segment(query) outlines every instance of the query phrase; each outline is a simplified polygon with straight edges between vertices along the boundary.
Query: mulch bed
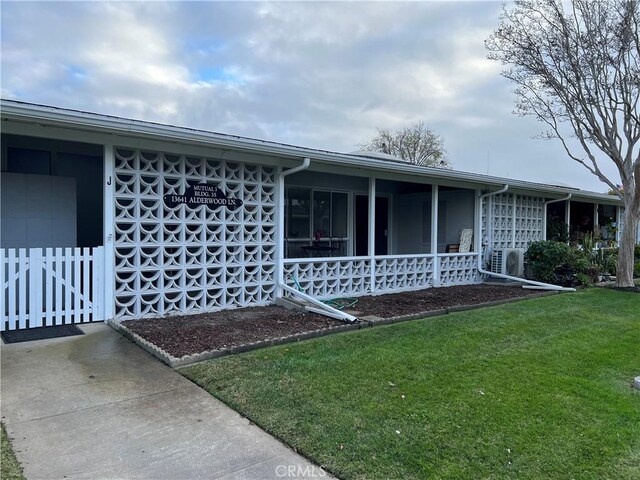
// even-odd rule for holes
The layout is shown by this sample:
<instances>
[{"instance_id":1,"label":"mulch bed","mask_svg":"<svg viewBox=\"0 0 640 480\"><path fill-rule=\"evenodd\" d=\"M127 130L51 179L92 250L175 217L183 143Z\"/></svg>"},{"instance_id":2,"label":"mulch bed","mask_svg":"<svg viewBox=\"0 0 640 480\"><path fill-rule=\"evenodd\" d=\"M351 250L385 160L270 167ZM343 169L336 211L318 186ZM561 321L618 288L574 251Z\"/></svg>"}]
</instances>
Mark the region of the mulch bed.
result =
<instances>
[{"instance_id":1,"label":"mulch bed","mask_svg":"<svg viewBox=\"0 0 640 480\"><path fill-rule=\"evenodd\" d=\"M345 323L314 313L290 310L277 306L253 307L209 313L153 319L130 320L122 323L130 330L177 358L187 355L217 349L228 348L249 343L315 330L328 329L344 325Z\"/></svg>"},{"instance_id":2,"label":"mulch bed","mask_svg":"<svg viewBox=\"0 0 640 480\"><path fill-rule=\"evenodd\" d=\"M538 290L528 290L515 286L481 285L454 286L442 288L437 288L386 295L360 297L358 303L353 308L367 315L371 315L385 318L444 309L457 306L468 305L475 305L489 302L538 295L542 292Z\"/></svg>"},{"instance_id":3,"label":"mulch bed","mask_svg":"<svg viewBox=\"0 0 640 480\"><path fill-rule=\"evenodd\" d=\"M318 330L326 330L343 326L344 323L318 314L284 309L278 306L246 308L194 315L124 321L122 325L176 358L207 351L231 348L250 343ZM539 295L539 291L512 287L489 285L467 285L374 296L360 297L353 309L359 312L358 316L373 316L387 318L445 309L456 306L471 305L534 295Z\"/></svg>"}]
</instances>

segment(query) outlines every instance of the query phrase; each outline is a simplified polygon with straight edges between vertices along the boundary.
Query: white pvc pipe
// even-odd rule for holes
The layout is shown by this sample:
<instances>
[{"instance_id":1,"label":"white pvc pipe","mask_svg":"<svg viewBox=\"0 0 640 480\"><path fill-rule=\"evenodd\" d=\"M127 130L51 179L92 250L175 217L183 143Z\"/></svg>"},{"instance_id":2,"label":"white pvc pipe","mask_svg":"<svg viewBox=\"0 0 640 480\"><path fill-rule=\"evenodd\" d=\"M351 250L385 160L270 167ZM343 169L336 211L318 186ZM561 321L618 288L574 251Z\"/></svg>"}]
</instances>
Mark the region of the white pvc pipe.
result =
<instances>
[{"instance_id":1,"label":"white pvc pipe","mask_svg":"<svg viewBox=\"0 0 640 480\"><path fill-rule=\"evenodd\" d=\"M487 231L488 245L491 246L493 238L492 237L493 223L493 219L491 213L491 208L492 206L490 202L487 207ZM486 197L497 195L505 192L509 189L509 185L505 184L501 189L493 192L489 192L480 196L480 208L482 204L482 200Z\"/></svg>"},{"instance_id":2,"label":"white pvc pipe","mask_svg":"<svg viewBox=\"0 0 640 480\"><path fill-rule=\"evenodd\" d=\"M311 310L320 314L319 309L330 317L350 322L356 321L356 317L353 316L334 308L314 298L287 285L284 280L284 190L285 186L284 182L285 176L305 170L310 166L310 158L306 157L301 165L290 169L281 171L278 176L277 227L277 235L276 237L277 249L276 270L277 268L276 280L278 289L277 296L281 296L282 291L286 291L293 295L301 298L319 308Z\"/></svg>"},{"instance_id":3,"label":"white pvc pipe","mask_svg":"<svg viewBox=\"0 0 640 480\"><path fill-rule=\"evenodd\" d=\"M509 185L505 183L504 187L499 190L491 192L486 193L481 195L480 198L481 200L485 198L485 197L492 196L502 193L506 192L509 188Z\"/></svg>"},{"instance_id":4,"label":"white pvc pipe","mask_svg":"<svg viewBox=\"0 0 640 480\"><path fill-rule=\"evenodd\" d=\"M316 306L320 310L330 317L350 322L354 322L357 318L342 311L334 308L310 296L283 283L279 286L284 290L309 302ZM322 313L315 310L310 310L318 313Z\"/></svg>"},{"instance_id":5,"label":"white pvc pipe","mask_svg":"<svg viewBox=\"0 0 640 480\"><path fill-rule=\"evenodd\" d=\"M561 286L544 283L513 276L496 273L484 270L482 266L482 255L478 254L478 263L477 267L480 274L482 274L504 279L512 280L536 286L537 288L558 291L575 291L574 288L561 287ZM480 217L481 203L484 198L508 191L509 185L505 185L502 189L494 192L489 192L480 196L480 200L477 204L476 219L476 230L479 234L481 227L481 221ZM487 215L491 218L491 212L487 210Z\"/></svg>"}]
</instances>

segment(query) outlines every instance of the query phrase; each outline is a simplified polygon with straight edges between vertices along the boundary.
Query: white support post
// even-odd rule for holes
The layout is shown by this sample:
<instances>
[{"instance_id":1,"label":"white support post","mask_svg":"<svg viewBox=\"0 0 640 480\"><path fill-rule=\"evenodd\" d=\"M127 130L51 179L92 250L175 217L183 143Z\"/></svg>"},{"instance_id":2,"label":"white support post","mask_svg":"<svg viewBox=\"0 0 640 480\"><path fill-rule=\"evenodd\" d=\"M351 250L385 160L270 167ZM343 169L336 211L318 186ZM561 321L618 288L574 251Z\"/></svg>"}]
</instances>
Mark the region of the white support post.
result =
<instances>
[{"instance_id":1,"label":"white support post","mask_svg":"<svg viewBox=\"0 0 640 480\"><path fill-rule=\"evenodd\" d=\"M439 186L435 183L432 187L432 200L431 205L432 209L431 214L431 252L433 255L433 276L434 286L436 287L440 286L440 273L438 253L438 213L439 191Z\"/></svg>"},{"instance_id":2,"label":"white support post","mask_svg":"<svg viewBox=\"0 0 640 480\"><path fill-rule=\"evenodd\" d=\"M368 214L369 212L368 225L369 229L368 236L368 252L370 259L370 290L372 293L375 289L375 225L376 183L376 179L372 177L369 180L369 190L368 194L369 205Z\"/></svg>"},{"instance_id":3,"label":"white support post","mask_svg":"<svg viewBox=\"0 0 640 480\"><path fill-rule=\"evenodd\" d=\"M276 183L276 265L280 268L276 273L276 277L282 281L282 283L286 283L286 279L282 271L283 261L285 256L284 247L284 240L285 236L284 225L284 212L285 196L284 179L281 180L282 167L278 167L277 172L277 178L279 179ZM279 298L283 296L283 289L280 282L276 280L276 298Z\"/></svg>"},{"instance_id":4,"label":"white support post","mask_svg":"<svg viewBox=\"0 0 640 480\"><path fill-rule=\"evenodd\" d=\"M542 236L541 240L546 242L547 238L547 232L548 210L548 203L545 201L543 205L542 214Z\"/></svg>"},{"instance_id":5,"label":"white support post","mask_svg":"<svg viewBox=\"0 0 640 480\"><path fill-rule=\"evenodd\" d=\"M567 226L567 238L569 239L568 244L570 240L571 230L571 225L570 206L571 202L568 198L568 200L566 200L565 211L565 219Z\"/></svg>"},{"instance_id":6,"label":"white support post","mask_svg":"<svg viewBox=\"0 0 640 480\"><path fill-rule=\"evenodd\" d=\"M594 202L593 226L593 233L594 237L599 235L599 214L598 210L599 204Z\"/></svg>"},{"instance_id":7,"label":"white support post","mask_svg":"<svg viewBox=\"0 0 640 480\"><path fill-rule=\"evenodd\" d=\"M104 319L112 319L114 315L115 300L114 296L115 286L115 263L114 234L115 202L114 198L115 188L115 166L114 147L110 144L104 144L104 174L103 179L104 183L103 196L104 203L103 208L104 279L103 298L103 306L102 310ZM75 313L77 319L78 312Z\"/></svg>"}]
</instances>

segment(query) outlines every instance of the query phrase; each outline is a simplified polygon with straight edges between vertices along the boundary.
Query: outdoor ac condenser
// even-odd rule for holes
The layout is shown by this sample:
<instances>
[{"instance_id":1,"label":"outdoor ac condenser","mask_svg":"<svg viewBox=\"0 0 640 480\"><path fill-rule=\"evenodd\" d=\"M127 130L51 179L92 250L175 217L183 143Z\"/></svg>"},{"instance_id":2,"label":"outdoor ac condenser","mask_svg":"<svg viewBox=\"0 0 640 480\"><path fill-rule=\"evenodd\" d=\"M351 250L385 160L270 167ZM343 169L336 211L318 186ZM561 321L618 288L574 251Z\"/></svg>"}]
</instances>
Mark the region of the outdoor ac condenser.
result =
<instances>
[{"instance_id":1,"label":"outdoor ac condenser","mask_svg":"<svg viewBox=\"0 0 640 480\"><path fill-rule=\"evenodd\" d=\"M511 249L493 250L491 261L491 272L496 273L513 276L523 276L524 270L524 249Z\"/></svg>"}]
</instances>

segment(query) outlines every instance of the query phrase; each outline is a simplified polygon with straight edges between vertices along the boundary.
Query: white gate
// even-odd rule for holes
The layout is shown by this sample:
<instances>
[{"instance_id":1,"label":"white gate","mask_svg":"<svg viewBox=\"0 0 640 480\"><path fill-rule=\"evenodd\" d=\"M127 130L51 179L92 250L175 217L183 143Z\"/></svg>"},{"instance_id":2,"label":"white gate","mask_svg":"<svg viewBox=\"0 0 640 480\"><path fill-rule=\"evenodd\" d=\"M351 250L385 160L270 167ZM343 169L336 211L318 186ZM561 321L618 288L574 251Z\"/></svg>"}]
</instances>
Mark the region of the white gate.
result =
<instances>
[{"instance_id":1,"label":"white gate","mask_svg":"<svg viewBox=\"0 0 640 480\"><path fill-rule=\"evenodd\" d=\"M0 249L0 330L11 330L104 320L104 247L90 248Z\"/></svg>"}]
</instances>

